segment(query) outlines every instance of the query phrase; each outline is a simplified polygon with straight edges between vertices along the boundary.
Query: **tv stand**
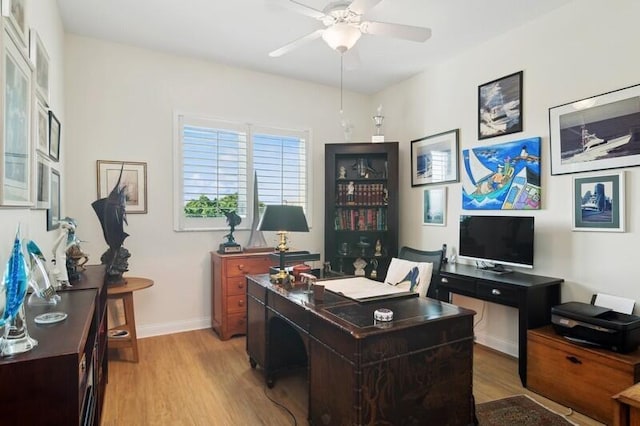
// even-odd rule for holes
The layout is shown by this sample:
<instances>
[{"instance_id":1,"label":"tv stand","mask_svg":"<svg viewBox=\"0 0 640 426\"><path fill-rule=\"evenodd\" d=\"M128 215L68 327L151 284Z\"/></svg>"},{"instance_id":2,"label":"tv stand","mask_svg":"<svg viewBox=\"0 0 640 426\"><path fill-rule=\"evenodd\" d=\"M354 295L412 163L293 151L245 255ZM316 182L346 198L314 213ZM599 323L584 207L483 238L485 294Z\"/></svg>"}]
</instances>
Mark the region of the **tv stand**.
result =
<instances>
[{"instance_id":1,"label":"tv stand","mask_svg":"<svg viewBox=\"0 0 640 426\"><path fill-rule=\"evenodd\" d=\"M487 265L475 266L479 269L494 274L501 275L510 273L514 273L512 269L505 268L503 265L499 264L495 264L493 265Z\"/></svg>"},{"instance_id":2,"label":"tv stand","mask_svg":"<svg viewBox=\"0 0 640 426\"><path fill-rule=\"evenodd\" d=\"M516 271L506 274L498 274L491 271L480 269L474 265L454 264L446 264L442 266L438 283L437 298L446 302L450 302L452 292L458 294L507 306L518 308L518 345L519 373L522 384L526 387L527 358L527 330L550 324L551 316L551 307L560 304L560 284L565 280L556 278L521 273Z\"/></svg>"}]
</instances>

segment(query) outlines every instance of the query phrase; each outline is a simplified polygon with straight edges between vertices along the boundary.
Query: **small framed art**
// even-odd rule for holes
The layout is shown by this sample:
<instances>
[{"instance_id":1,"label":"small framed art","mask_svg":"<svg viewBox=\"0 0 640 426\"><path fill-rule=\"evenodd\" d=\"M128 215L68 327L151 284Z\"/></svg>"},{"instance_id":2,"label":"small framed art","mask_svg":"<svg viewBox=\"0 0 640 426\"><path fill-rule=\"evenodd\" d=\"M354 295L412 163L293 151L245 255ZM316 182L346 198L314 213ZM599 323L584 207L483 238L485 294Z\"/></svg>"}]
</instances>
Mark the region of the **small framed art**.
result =
<instances>
[{"instance_id":1,"label":"small framed art","mask_svg":"<svg viewBox=\"0 0 640 426\"><path fill-rule=\"evenodd\" d=\"M47 104L49 104L49 57L43 43L38 34L34 29L31 29L29 34L30 40L29 56L35 67L35 90L37 95Z\"/></svg>"},{"instance_id":2,"label":"small framed art","mask_svg":"<svg viewBox=\"0 0 640 426\"><path fill-rule=\"evenodd\" d=\"M35 136L36 150L46 155L49 155L49 121L47 109L43 104L41 100L36 99L34 112L36 115L34 130Z\"/></svg>"},{"instance_id":3,"label":"small framed art","mask_svg":"<svg viewBox=\"0 0 640 426\"><path fill-rule=\"evenodd\" d=\"M35 209L49 209L51 206L50 201L51 183L50 185L51 172L48 157L40 153L36 153L36 157L35 194Z\"/></svg>"},{"instance_id":4,"label":"small framed art","mask_svg":"<svg viewBox=\"0 0 640 426\"><path fill-rule=\"evenodd\" d=\"M573 231L582 231L625 232L625 175L623 171L614 174L586 177L574 177L573 182Z\"/></svg>"},{"instance_id":5,"label":"small framed art","mask_svg":"<svg viewBox=\"0 0 640 426\"><path fill-rule=\"evenodd\" d=\"M61 215L61 184L60 173L56 170L51 168L50 181L50 206L47 210L47 231L57 229L59 226Z\"/></svg>"},{"instance_id":6,"label":"small framed art","mask_svg":"<svg viewBox=\"0 0 640 426\"><path fill-rule=\"evenodd\" d=\"M443 186L442 188L426 189L423 195L423 225L446 226L446 202L447 188Z\"/></svg>"},{"instance_id":7,"label":"small framed art","mask_svg":"<svg viewBox=\"0 0 640 426\"><path fill-rule=\"evenodd\" d=\"M98 199L106 198L113 189L120 178L120 185L126 187L125 192L126 202L125 209L127 214L147 214L147 164L143 162L108 161L97 160L97 177ZM122 178L119 177L122 170Z\"/></svg>"},{"instance_id":8,"label":"small framed art","mask_svg":"<svg viewBox=\"0 0 640 426\"><path fill-rule=\"evenodd\" d=\"M51 110L49 110L49 154L50 158L57 162L59 161L60 149L60 142L61 126L59 121Z\"/></svg>"},{"instance_id":9,"label":"small framed art","mask_svg":"<svg viewBox=\"0 0 640 426\"><path fill-rule=\"evenodd\" d=\"M2 15L8 19L11 29L16 36L22 48L27 48L27 27L25 17L25 6L26 0L2 0Z\"/></svg>"},{"instance_id":10,"label":"small framed art","mask_svg":"<svg viewBox=\"0 0 640 426\"><path fill-rule=\"evenodd\" d=\"M440 184L450 182L459 182L459 176L458 162L459 154L459 129L456 129L411 141L411 183L412 187L432 184Z\"/></svg>"},{"instance_id":11,"label":"small framed art","mask_svg":"<svg viewBox=\"0 0 640 426\"><path fill-rule=\"evenodd\" d=\"M478 86L478 139L484 139L519 132L523 130L522 113L523 72L521 71L492 81Z\"/></svg>"}]
</instances>

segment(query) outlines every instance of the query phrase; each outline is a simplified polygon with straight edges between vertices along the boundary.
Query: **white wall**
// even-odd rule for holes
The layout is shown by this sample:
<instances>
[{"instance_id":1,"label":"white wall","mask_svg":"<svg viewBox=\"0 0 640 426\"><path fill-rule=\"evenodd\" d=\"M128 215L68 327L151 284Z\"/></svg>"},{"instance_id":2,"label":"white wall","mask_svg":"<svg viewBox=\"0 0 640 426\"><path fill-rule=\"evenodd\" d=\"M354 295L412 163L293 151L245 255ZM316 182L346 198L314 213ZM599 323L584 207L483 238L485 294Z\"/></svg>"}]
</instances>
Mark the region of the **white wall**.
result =
<instances>
[{"instance_id":1,"label":"white wall","mask_svg":"<svg viewBox=\"0 0 640 426\"><path fill-rule=\"evenodd\" d=\"M531 273L564 278L561 299L588 302L592 293L603 292L640 300L640 286L636 284L635 255L640 237L640 199L637 195L640 182L640 169L629 168L626 175L626 233L572 232L572 175L550 176L548 109L554 106L640 83L640 57L636 54L640 31L637 20L640 15L640 1L624 0L613 3L594 0L575 1L530 24L514 30L374 96L372 105L384 104L386 132L401 141L401 215L400 244L425 249L436 249L446 242L450 248L458 245L458 218L461 213L461 184L448 184L447 227L422 226L421 192L427 187L410 188L410 140L456 128L460 129L461 149L537 136L542 136L542 210L530 212L536 218L535 268ZM479 85L520 70L524 71L523 117L525 130L521 133L477 141L477 89ZM456 296L453 302L476 310L479 314L486 308L483 321L475 328L479 341L512 354L517 355L517 310L510 308Z\"/></svg>"},{"instance_id":2,"label":"white wall","mask_svg":"<svg viewBox=\"0 0 640 426\"><path fill-rule=\"evenodd\" d=\"M99 222L90 205L96 198L96 160L146 161L148 169L148 214L130 214L125 231L131 235L123 244L131 253L128 276L147 276L155 281L154 287L135 295L137 332L143 336L210 326L210 251L216 250L227 232L173 232L172 157L173 111L198 113L226 119L282 127L312 130L313 188L313 215L310 234L293 234L290 242L295 248L323 252L324 207L324 142L344 142L339 113L340 92L336 89L188 58L170 55L66 34L67 159L69 166L66 171L67 209L64 214L78 219L78 237L88 241L81 246L90 256L90 263L100 263L100 257L106 248ZM355 123L354 140L370 134L371 124L368 97L345 92L345 115ZM235 232L236 241L244 245L248 242L250 223L243 223ZM268 244L276 245L275 235L265 234Z\"/></svg>"},{"instance_id":3,"label":"white wall","mask_svg":"<svg viewBox=\"0 0 640 426\"><path fill-rule=\"evenodd\" d=\"M37 31L47 51L50 58L49 66L50 106L62 123L61 130L62 147L61 152L61 161L52 165L64 174L64 155L65 125L63 69L64 65L64 31L55 1L26 2L25 21L27 26ZM46 232L46 215L45 210L33 210L22 208L8 208L0 207L0 274L4 270L18 224L20 224L22 237L32 239L36 241L49 260L53 241L58 234L54 231ZM62 209L63 215L65 206L63 201ZM64 188L62 194L64 198Z\"/></svg>"}]
</instances>

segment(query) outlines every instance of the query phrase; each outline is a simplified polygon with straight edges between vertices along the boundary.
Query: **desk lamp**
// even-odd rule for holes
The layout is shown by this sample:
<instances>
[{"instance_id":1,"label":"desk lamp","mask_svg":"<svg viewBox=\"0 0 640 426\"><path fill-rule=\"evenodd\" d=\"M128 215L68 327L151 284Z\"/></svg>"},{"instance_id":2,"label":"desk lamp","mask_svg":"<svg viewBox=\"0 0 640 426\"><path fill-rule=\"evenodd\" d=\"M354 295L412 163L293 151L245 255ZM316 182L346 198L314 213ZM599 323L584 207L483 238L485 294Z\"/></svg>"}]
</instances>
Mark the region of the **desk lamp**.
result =
<instances>
[{"instance_id":1,"label":"desk lamp","mask_svg":"<svg viewBox=\"0 0 640 426\"><path fill-rule=\"evenodd\" d=\"M285 284L288 277L285 267L285 254L289 249L287 246L287 232L308 232L309 230L305 216L302 207L290 205L267 205L263 215L258 226L258 230L263 231L276 231L279 236L279 243L275 250L279 252L279 272L275 277L277 282Z\"/></svg>"}]
</instances>

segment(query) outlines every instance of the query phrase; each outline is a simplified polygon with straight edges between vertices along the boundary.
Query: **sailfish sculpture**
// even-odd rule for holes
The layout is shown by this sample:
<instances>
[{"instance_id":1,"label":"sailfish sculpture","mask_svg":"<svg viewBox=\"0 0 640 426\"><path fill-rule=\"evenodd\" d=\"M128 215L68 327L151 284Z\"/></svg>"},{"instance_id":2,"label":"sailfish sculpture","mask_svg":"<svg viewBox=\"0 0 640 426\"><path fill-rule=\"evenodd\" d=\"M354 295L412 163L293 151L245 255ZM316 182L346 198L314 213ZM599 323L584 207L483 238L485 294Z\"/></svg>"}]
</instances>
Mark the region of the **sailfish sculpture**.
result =
<instances>
[{"instance_id":1,"label":"sailfish sculpture","mask_svg":"<svg viewBox=\"0 0 640 426\"><path fill-rule=\"evenodd\" d=\"M124 241L129 235L124 230L124 224L127 224L125 207L126 203L126 186L121 184L121 182L124 166L123 162L118 179L108 197L99 199L93 202L92 206L97 216L100 221L106 243L109 247L101 257L101 261L106 267L106 280L108 284L124 284L122 276L124 272L128 271L128 259L130 256L129 250L122 246Z\"/></svg>"}]
</instances>

